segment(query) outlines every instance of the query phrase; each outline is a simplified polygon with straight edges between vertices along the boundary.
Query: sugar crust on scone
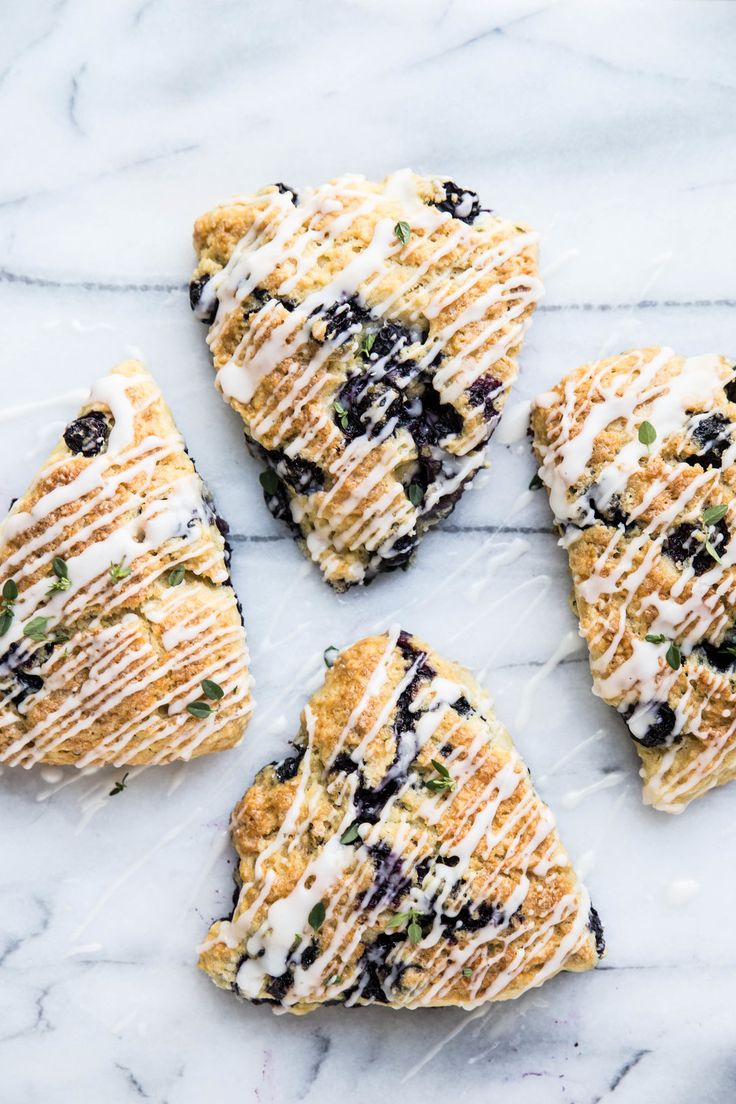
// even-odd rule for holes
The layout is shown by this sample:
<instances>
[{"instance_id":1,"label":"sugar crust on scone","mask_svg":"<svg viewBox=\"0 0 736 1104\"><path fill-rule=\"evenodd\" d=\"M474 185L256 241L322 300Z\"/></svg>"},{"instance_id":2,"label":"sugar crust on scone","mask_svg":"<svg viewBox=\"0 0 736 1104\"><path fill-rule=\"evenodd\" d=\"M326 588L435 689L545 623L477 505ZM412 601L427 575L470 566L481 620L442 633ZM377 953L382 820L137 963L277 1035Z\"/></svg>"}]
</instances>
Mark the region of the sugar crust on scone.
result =
<instances>
[{"instance_id":1,"label":"sugar crust on scone","mask_svg":"<svg viewBox=\"0 0 736 1104\"><path fill-rule=\"evenodd\" d=\"M425 530L449 513L484 461L484 451L518 370L517 356L541 288L537 268L537 234L481 208L477 195L438 177L420 177L405 169L377 183L352 175L298 193L280 183L211 210L196 222L194 240L198 262L189 291L192 307L208 327L218 389L242 417L250 449L269 466L262 478L267 506L290 526L305 554L319 565L326 579L338 590L407 564Z\"/></svg>"},{"instance_id":2,"label":"sugar crust on scone","mask_svg":"<svg viewBox=\"0 0 736 1104\"><path fill-rule=\"evenodd\" d=\"M419 640L395 628L385 635L367 638L341 652L304 711L293 755L261 770L232 815L232 839L239 857L239 891L232 917L212 924L199 963L217 985L247 999L299 1013L332 1002L350 1006L374 1003L410 1008L449 1005L471 1008L487 1001L513 998L564 970L582 971L594 967L604 949L601 923L559 840L551 812L534 791L527 770L504 727L493 716L489 699L465 669L446 661Z\"/></svg>"},{"instance_id":3,"label":"sugar crust on scone","mask_svg":"<svg viewBox=\"0 0 736 1104\"><path fill-rule=\"evenodd\" d=\"M77 765L164 763L234 746L240 740L253 704L245 632L228 571L229 554L210 495L196 471L157 385L139 362L126 361L93 386L90 397L30 487L0 525L0 760L17 766L44 763ZM203 693L204 679L216 684L224 692L219 700ZM197 700L206 706L193 715L186 707Z\"/></svg>"},{"instance_id":4,"label":"sugar crust on scone","mask_svg":"<svg viewBox=\"0 0 736 1104\"><path fill-rule=\"evenodd\" d=\"M535 402L532 412L534 446L554 514L568 552L580 629L589 647L594 691L625 717L640 756L645 801L663 811L678 814L694 798L736 776L736 628L736 541L732 540L736 518L736 461L734 364L717 354L683 358L667 348L651 347L581 366Z\"/></svg>"}]
</instances>

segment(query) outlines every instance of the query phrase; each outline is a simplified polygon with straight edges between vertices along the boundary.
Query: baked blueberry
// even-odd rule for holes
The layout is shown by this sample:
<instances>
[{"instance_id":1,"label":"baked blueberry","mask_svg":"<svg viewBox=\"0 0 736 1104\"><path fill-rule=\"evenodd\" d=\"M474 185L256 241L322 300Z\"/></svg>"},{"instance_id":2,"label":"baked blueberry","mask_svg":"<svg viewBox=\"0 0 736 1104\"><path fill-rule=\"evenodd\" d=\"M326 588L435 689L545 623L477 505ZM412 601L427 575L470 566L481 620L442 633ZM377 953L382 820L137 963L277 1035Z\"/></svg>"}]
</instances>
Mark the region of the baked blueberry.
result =
<instances>
[{"instance_id":1,"label":"baked blueberry","mask_svg":"<svg viewBox=\"0 0 736 1104\"><path fill-rule=\"evenodd\" d=\"M482 210L478 194L470 190L462 188L452 181L448 180L443 182L445 197L440 201L433 201L435 206L467 224L471 224Z\"/></svg>"},{"instance_id":2,"label":"baked blueberry","mask_svg":"<svg viewBox=\"0 0 736 1104\"><path fill-rule=\"evenodd\" d=\"M676 714L666 701L655 701L638 705L628 709L624 715L632 736L641 745L648 748L663 746L669 743L676 724Z\"/></svg>"},{"instance_id":3,"label":"baked blueberry","mask_svg":"<svg viewBox=\"0 0 736 1104\"><path fill-rule=\"evenodd\" d=\"M111 429L111 423L102 411L92 410L69 423L64 431L63 437L66 444L72 453L89 457L96 456L106 451Z\"/></svg>"},{"instance_id":4,"label":"baked blueberry","mask_svg":"<svg viewBox=\"0 0 736 1104\"><path fill-rule=\"evenodd\" d=\"M698 464L704 468L717 468L721 466L723 454L732 442L732 433L733 425L727 417L719 411L705 416L698 415L692 420L691 435L698 448L696 453L687 457L686 462L692 465Z\"/></svg>"},{"instance_id":5,"label":"baked blueberry","mask_svg":"<svg viewBox=\"0 0 736 1104\"><path fill-rule=\"evenodd\" d=\"M218 308L218 300L216 296L208 294L206 290L211 277L205 275L191 281L189 287L189 300L191 308L197 318L208 325L213 324Z\"/></svg>"}]
</instances>

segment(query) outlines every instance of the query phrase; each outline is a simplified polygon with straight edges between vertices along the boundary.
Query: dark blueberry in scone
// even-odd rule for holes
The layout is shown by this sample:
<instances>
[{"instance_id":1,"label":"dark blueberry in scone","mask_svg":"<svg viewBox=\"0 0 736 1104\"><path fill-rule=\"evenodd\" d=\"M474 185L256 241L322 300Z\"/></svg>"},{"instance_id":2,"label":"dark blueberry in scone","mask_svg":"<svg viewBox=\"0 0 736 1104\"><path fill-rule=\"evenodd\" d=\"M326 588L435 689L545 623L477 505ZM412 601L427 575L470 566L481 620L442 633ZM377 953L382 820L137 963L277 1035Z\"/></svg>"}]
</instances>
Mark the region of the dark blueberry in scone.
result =
<instances>
[{"instance_id":1,"label":"dark blueberry in scone","mask_svg":"<svg viewBox=\"0 0 736 1104\"><path fill-rule=\"evenodd\" d=\"M701 656L713 668L723 673L733 671L736 666L736 646L725 641L720 645L716 645L708 641L703 641L695 648L695 654Z\"/></svg>"},{"instance_id":2,"label":"dark blueberry in scone","mask_svg":"<svg viewBox=\"0 0 736 1104\"><path fill-rule=\"evenodd\" d=\"M44 680L39 676L22 669L18 669L14 674L21 688L17 694L12 699L14 705L19 706L30 695L36 693L42 689L44 685Z\"/></svg>"},{"instance_id":3,"label":"dark blueberry in scone","mask_svg":"<svg viewBox=\"0 0 736 1104\"><path fill-rule=\"evenodd\" d=\"M667 702L658 702L654 701L631 707L624 713L625 720L634 739L644 747L656 747L668 744L676 725L676 714Z\"/></svg>"},{"instance_id":4,"label":"dark blueberry in scone","mask_svg":"<svg viewBox=\"0 0 736 1104\"><path fill-rule=\"evenodd\" d=\"M596 946L596 950L599 956L604 954L606 946L603 927L597 910L591 905L588 922L588 926L595 936Z\"/></svg>"},{"instance_id":5,"label":"dark blueberry in scone","mask_svg":"<svg viewBox=\"0 0 736 1104\"><path fill-rule=\"evenodd\" d=\"M298 204L299 200L298 193L294 188L282 182L276 182L274 186L278 189L279 193L290 195L294 204Z\"/></svg>"},{"instance_id":6,"label":"dark blueberry in scone","mask_svg":"<svg viewBox=\"0 0 736 1104\"><path fill-rule=\"evenodd\" d=\"M612 527L626 528L629 522L629 518L622 507L620 495L615 493L611 496L609 501L604 505L598 502L599 489L594 483L589 489L587 501L595 520Z\"/></svg>"},{"instance_id":7,"label":"dark blueberry in scone","mask_svg":"<svg viewBox=\"0 0 736 1104\"><path fill-rule=\"evenodd\" d=\"M484 417L489 418L495 416L497 412L494 401L502 392L503 388L502 382L492 375L483 375L474 381L467 390L468 400L472 406L484 406Z\"/></svg>"},{"instance_id":8,"label":"dark blueberry in scone","mask_svg":"<svg viewBox=\"0 0 736 1104\"><path fill-rule=\"evenodd\" d=\"M727 417L719 411L711 414L698 415L693 418L691 426L691 436L697 447L696 454L686 457L686 462L690 464L698 464L705 468L721 467L723 453L731 446L733 425Z\"/></svg>"},{"instance_id":9,"label":"dark blueberry in scone","mask_svg":"<svg viewBox=\"0 0 736 1104\"><path fill-rule=\"evenodd\" d=\"M70 423L64 431L63 438L71 452L88 457L95 456L105 451L111 430L111 424L107 417L100 411L93 410L81 416Z\"/></svg>"},{"instance_id":10,"label":"dark blueberry in scone","mask_svg":"<svg viewBox=\"0 0 736 1104\"><path fill-rule=\"evenodd\" d=\"M722 555L730 541L730 534L726 523L722 518L715 525L705 526L687 522L681 523L667 535L663 543L663 552L680 566L691 560L694 573L699 576L714 568L718 561L707 548L703 537L707 536L709 545L718 556Z\"/></svg>"},{"instance_id":11,"label":"dark blueberry in scone","mask_svg":"<svg viewBox=\"0 0 736 1104\"><path fill-rule=\"evenodd\" d=\"M360 305L356 298L347 298L332 305L322 312L322 317L326 323L325 333L326 339L332 341L339 337L345 340L352 335L358 333L363 323L369 316L368 312Z\"/></svg>"},{"instance_id":12,"label":"dark blueberry in scone","mask_svg":"<svg viewBox=\"0 0 736 1104\"><path fill-rule=\"evenodd\" d=\"M306 749L305 747L297 747L295 755L284 758L283 760L274 762L274 774L278 782L282 783L290 780L296 776L301 762L304 756Z\"/></svg>"},{"instance_id":13,"label":"dark blueberry in scone","mask_svg":"<svg viewBox=\"0 0 736 1104\"><path fill-rule=\"evenodd\" d=\"M206 290L211 277L205 275L190 282L189 289L189 296L190 306L196 317L205 324L210 325L214 322L218 308L218 300L216 296L208 294Z\"/></svg>"},{"instance_id":14,"label":"dark blueberry in scone","mask_svg":"<svg viewBox=\"0 0 736 1104\"><path fill-rule=\"evenodd\" d=\"M452 181L448 180L443 182L445 197L442 201L434 203L439 209L466 223L471 224L480 213L482 209L478 195L469 189L463 189Z\"/></svg>"}]
</instances>

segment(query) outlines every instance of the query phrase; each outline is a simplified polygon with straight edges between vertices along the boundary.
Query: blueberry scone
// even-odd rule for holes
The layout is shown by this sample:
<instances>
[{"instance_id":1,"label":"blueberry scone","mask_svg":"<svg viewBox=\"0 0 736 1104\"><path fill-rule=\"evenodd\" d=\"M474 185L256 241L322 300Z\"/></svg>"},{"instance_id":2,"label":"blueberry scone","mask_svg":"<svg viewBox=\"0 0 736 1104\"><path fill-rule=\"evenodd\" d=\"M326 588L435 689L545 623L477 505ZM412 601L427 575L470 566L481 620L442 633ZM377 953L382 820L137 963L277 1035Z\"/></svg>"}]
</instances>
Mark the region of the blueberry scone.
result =
<instances>
[{"instance_id":1,"label":"blueberry scone","mask_svg":"<svg viewBox=\"0 0 736 1104\"><path fill-rule=\"evenodd\" d=\"M532 415L534 445L573 576L576 613L589 648L594 691L623 715L640 755L645 801L670 814L682 811L692 799L736 776L736 562L736 434L736 378L733 364L717 355L682 358L667 348L647 348L583 366L536 400Z\"/></svg>"},{"instance_id":2,"label":"blueberry scone","mask_svg":"<svg viewBox=\"0 0 736 1104\"><path fill-rule=\"evenodd\" d=\"M298 192L280 183L212 210L197 221L193 238L199 260L190 285L190 302L198 317L208 324L218 390L243 419L248 447L267 466L260 477L269 510L288 524L305 554L319 565L326 579L337 589L371 580L377 573L406 565L425 530L449 513L484 461L484 452L517 371L517 356L540 290L535 233L482 209L476 194L436 177L420 177L405 169L377 184L353 175Z\"/></svg>"},{"instance_id":3,"label":"blueberry scone","mask_svg":"<svg viewBox=\"0 0 736 1104\"><path fill-rule=\"evenodd\" d=\"M233 917L212 924L199 963L216 984L250 1000L301 1013L322 1004L473 1007L487 1001L513 998L562 971L593 968L605 948L600 921L558 838L552 814L535 793L526 768L502 725L493 717L489 699L466 670L444 660L419 640L397 629L365 639L342 652L305 709L292 756L264 768L233 813L232 836L240 861Z\"/></svg>"},{"instance_id":4,"label":"blueberry scone","mask_svg":"<svg viewBox=\"0 0 736 1104\"><path fill-rule=\"evenodd\" d=\"M217 514L155 382L138 361L128 361L93 386L88 403L64 431L63 437L25 495L15 503L0 529L0 760L29 767L37 762L78 765L162 763L227 748L239 742L251 708L251 685L244 627L228 570L229 551L222 532L227 528Z\"/></svg>"}]
</instances>

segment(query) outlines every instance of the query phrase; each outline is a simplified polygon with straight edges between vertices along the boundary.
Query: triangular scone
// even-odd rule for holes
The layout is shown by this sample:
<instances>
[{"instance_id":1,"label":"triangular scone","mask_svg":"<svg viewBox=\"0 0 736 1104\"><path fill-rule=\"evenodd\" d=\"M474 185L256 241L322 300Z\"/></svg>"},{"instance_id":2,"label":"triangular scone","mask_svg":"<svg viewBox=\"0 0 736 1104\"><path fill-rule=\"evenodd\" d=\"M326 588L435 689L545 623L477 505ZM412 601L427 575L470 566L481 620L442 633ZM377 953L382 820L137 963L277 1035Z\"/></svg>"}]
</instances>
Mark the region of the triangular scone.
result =
<instances>
[{"instance_id":1,"label":"triangular scone","mask_svg":"<svg viewBox=\"0 0 736 1104\"><path fill-rule=\"evenodd\" d=\"M595 693L617 709L626 720L641 758L645 801L666 812L680 813L692 799L736 776L736 542L732 539L736 526L736 389L733 364L721 356L707 355L684 359L666 348L648 348L582 366L537 400L532 415L534 445L563 544L568 551L581 632L588 644Z\"/></svg>"},{"instance_id":2,"label":"triangular scone","mask_svg":"<svg viewBox=\"0 0 736 1104\"><path fill-rule=\"evenodd\" d=\"M535 793L526 768L504 727L493 716L489 699L466 670L444 660L414 637L397 630L367 638L342 652L305 709L294 755L263 769L233 813L232 830L242 884L232 919L215 922L202 949L200 965L218 985L252 1001L272 1003L292 1012L307 1012L322 1004L386 1004L396 1007L458 1005L469 1008L487 1001L513 998L562 971L593 968L604 948L600 921L558 838L551 812Z\"/></svg>"},{"instance_id":3,"label":"triangular scone","mask_svg":"<svg viewBox=\"0 0 736 1104\"><path fill-rule=\"evenodd\" d=\"M15 504L0 527L0 760L28 767L37 762L74 765L164 763L230 747L239 742L252 706L245 633L227 565L229 553L220 528L225 531L155 382L139 362L128 361L94 385L88 404L71 424L27 493Z\"/></svg>"},{"instance_id":4,"label":"triangular scone","mask_svg":"<svg viewBox=\"0 0 736 1104\"><path fill-rule=\"evenodd\" d=\"M407 564L425 530L450 512L478 469L518 368L516 357L541 288L537 271L537 236L528 229L481 209L477 195L438 177L419 177L405 169L377 183L352 175L298 193L279 183L210 211L196 222L194 241L199 260L189 289L193 309L208 325L218 389L242 417L251 451L269 467L260 476L269 510L287 522L306 555L319 565L326 579L339 590Z\"/></svg>"}]
</instances>

